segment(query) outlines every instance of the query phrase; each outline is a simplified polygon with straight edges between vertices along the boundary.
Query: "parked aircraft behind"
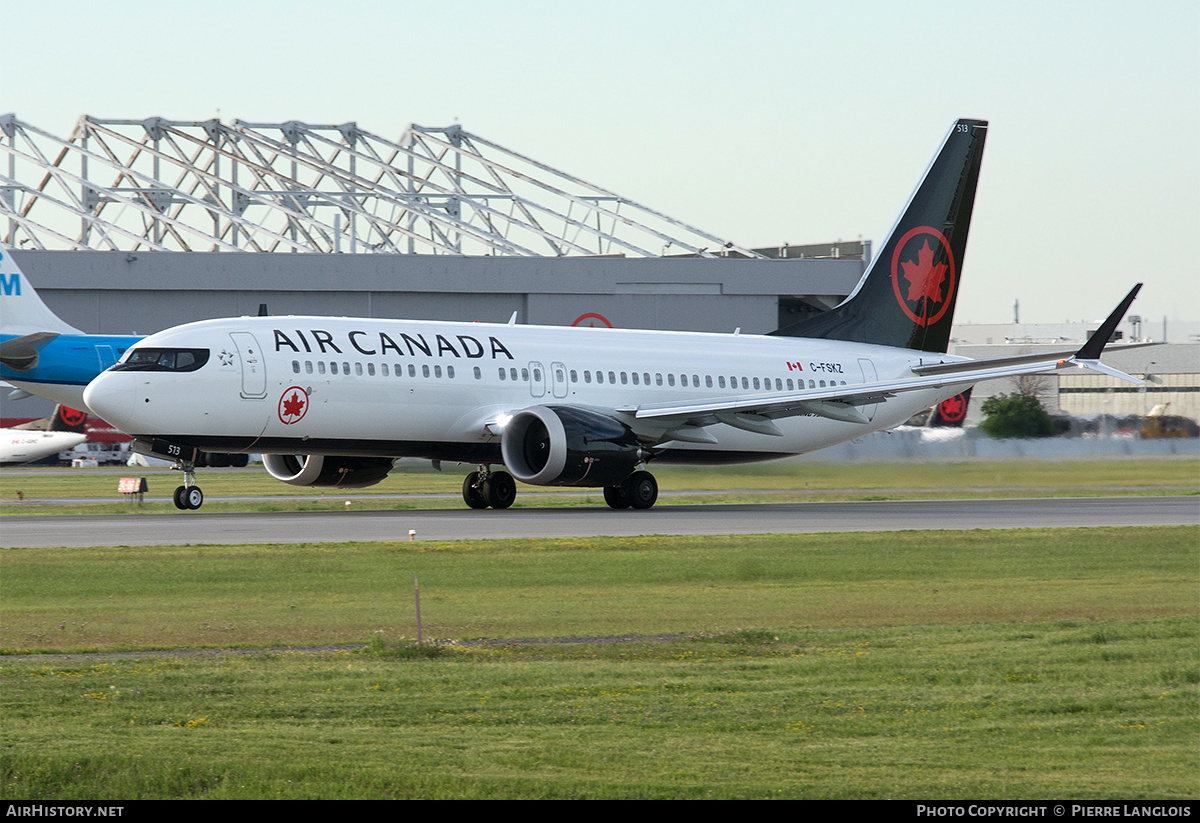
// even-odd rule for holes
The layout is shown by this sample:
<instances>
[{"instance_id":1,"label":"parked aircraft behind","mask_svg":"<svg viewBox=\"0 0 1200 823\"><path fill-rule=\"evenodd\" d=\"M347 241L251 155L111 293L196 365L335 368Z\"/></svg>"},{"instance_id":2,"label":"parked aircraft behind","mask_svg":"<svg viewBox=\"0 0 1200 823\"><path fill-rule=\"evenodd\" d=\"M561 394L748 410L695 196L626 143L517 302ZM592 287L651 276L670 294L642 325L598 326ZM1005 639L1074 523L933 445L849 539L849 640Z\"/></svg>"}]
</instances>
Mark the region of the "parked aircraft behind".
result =
<instances>
[{"instance_id":1,"label":"parked aircraft behind","mask_svg":"<svg viewBox=\"0 0 1200 823\"><path fill-rule=\"evenodd\" d=\"M28 395L37 395L72 408L84 409L83 390L98 373L115 364L128 348L142 338L133 336L88 335L64 322L47 307L20 270L7 247L0 248L0 378Z\"/></svg>"},{"instance_id":2,"label":"parked aircraft behind","mask_svg":"<svg viewBox=\"0 0 1200 823\"><path fill-rule=\"evenodd\" d=\"M0 464L17 464L36 461L73 448L87 440L85 430L86 414L58 406L51 418L33 422L17 427L0 429Z\"/></svg>"},{"instance_id":3,"label":"parked aircraft behind","mask_svg":"<svg viewBox=\"0 0 1200 823\"><path fill-rule=\"evenodd\" d=\"M192 473L196 449L263 453L270 474L293 485L358 487L378 483L400 456L479 465L463 482L463 499L472 508L507 508L515 500L515 478L530 484L601 487L612 508L649 508L657 500L657 483L645 466L658 461L723 463L767 459L807 452L902 424L915 412L958 394L979 380L1082 366L1140 382L1098 362L1099 354L1137 292L1137 287L1080 350L976 361L946 355L987 127L984 121L963 119L955 123L874 261L852 294L832 310L766 335L723 334L322 317L267 317L213 320L184 325L147 337L87 387L84 401L113 425L134 437L134 450L174 458L187 474L175 497L179 508L198 508L204 499Z\"/></svg>"},{"instance_id":4,"label":"parked aircraft behind","mask_svg":"<svg viewBox=\"0 0 1200 823\"><path fill-rule=\"evenodd\" d=\"M85 334L65 322L48 308L21 270L6 247L0 246L0 379L16 387L11 399L39 396L73 409L86 409L83 392L89 382L105 369L113 365L142 336ZM207 454L201 456L201 464L246 466L246 455ZM83 441L77 441L62 446L61 452Z\"/></svg>"}]
</instances>

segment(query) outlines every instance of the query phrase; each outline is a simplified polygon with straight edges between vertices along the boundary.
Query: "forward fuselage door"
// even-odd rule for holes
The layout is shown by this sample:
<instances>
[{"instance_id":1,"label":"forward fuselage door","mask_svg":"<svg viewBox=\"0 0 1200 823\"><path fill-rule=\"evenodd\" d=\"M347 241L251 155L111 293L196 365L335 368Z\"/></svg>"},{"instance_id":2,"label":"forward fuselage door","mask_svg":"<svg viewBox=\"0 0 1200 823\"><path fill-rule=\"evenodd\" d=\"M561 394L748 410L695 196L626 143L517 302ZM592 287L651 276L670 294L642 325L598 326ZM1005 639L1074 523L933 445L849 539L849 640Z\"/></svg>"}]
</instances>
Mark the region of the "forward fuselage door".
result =
<instances>
[{"instance_id":1,"label":"forward fuselage door","mask_svg":"<svg viewBox=\"0 0 1200 823\"><path fill-rule=\"evenodd\" d=\"M546 392L546 378L544 370L540 362L529 362L529 375L531 396L540 398L544 396Z\"/></svg>"},{"instance_id":2,"label":"forward fuselage door","mask_svg":"<svg viewBox=\"0 0 1200 823\"><path fill-rule=\"evenodd\" d=\"M116 364L118 357L112 346L100 344L95 347L100 366L100 370L103 371Z\"/></svg>"},{"instance_id":3,"label":"forward fuselage door","mask_svg":"<svg viewBox=\"0 0 1200 823\"><path fill-rule=\"evenodd\" d=\"M568 393L567 372L564 364L560 362L551 363L552 394L557 398L566 398Z\"/></svg>"},{"instance_id":4,"label":"forward fuselage door","mask_svg":"<svg viewBox=\"0 0 1200 823\"><path fill-rule=\"evenodd\" d=\"M878 381L877 372L873 363L870 359L863 358L859 358L859 362L863 377L863 383L873 383ZM873 419L878 404L871 405L858 408L868 420Z\"/></svg>"},{"instance_id":5,"label":"forward fuselage door","mask_svg":"<svg viewBox=\"0 0 1200 823\"><path fill-rule=\"evenodd\" d=\"M249 399L263 399L266 395L266 372L263 352L253 334L249 332L231 332L230 335L238 352L242 373L242 382L241 397Z\"/></svg>"}]
</instances>

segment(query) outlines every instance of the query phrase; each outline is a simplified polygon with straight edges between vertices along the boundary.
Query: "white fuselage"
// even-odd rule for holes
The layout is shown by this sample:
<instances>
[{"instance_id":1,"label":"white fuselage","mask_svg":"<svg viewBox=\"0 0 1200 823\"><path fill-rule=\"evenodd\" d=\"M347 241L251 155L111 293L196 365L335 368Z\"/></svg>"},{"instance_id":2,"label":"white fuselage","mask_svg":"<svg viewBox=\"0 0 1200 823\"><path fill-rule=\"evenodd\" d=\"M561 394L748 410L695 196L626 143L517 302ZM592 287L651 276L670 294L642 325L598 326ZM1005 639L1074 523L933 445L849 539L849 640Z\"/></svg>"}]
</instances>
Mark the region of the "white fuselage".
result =
<instances>
[{"instance_id":1,"label":"white fuselage","mask_svg":"<svg viewBox=\"0 0 1200 823\"><path fill-rule=\"evenodd\" d=\"M34 461L68 450L85 441L88 437L83 433L18 429L0 429L0 463L9 464L16 464Z\"/></svg>"},{"instance_id":2,"label":"white fuselage","mask_svg":"<svg viewBox=\"0 0 1200 823\"><path fill-rule=\"evenodd\" d=\"M132 350L204 350L208 360L192 371L114 369L103 373L87 388L86 403L112 425L136 437L174 439L201 448L240 452L408 456L467 462L497 462L502 425L509 416L531 406L573 406L599 412L625 422L654 448L654 459L711 462L762 459L810 451L903 423L914 413L962 390L959 386L913 391L861 409L870 422L845 422L811 414L775 419L780 437L719 423L703 427L715 442L685 442L661 438L679 424L636 418L634 409L655 404L745 398L841 384L852 385L911 376L911 365L947 357L872 345L788 337L324 317L247 317L191 323L150 336Z\"/></svg>"}]
</instances>

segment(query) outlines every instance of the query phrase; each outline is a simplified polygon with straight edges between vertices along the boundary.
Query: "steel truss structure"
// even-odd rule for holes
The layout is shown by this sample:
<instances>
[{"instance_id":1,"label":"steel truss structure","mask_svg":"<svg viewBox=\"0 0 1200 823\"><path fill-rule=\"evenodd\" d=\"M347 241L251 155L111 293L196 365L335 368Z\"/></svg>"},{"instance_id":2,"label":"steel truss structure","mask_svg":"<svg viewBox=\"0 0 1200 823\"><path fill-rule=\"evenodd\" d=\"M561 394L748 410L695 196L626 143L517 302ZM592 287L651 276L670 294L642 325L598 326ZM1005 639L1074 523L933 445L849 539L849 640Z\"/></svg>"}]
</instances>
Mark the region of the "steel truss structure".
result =
<instances>
[{"instance_id":1,"label":"steel truss structure","mask_svg":"<svg viewBox=\"0 0 1200 823\"><path fill-rule=\"evenodd\" d=\"M338 125L204 121L116 120L82 116L69 140L62 140L7 113L0 120L0 214L2 241L14 247L44 249L327 252L532 256L622 255L762 256L454 126L435 128L412 125L398 141L388 140L349 123Z\"/></svg>"}]
</instances>

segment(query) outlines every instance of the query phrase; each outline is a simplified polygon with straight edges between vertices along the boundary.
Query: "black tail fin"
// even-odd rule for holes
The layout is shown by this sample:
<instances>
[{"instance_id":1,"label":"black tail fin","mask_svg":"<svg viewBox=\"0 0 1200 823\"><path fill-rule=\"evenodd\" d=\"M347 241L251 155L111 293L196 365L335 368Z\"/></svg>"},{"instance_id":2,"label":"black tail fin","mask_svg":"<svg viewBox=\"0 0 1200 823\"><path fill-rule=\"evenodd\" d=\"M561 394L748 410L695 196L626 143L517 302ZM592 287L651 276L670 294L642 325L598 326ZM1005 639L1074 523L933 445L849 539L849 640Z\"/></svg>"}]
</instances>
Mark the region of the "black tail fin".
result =
<instances>
[{"instance_id":1,"label":"black tail fin","mask_svg":"<svg viewBox=\"0 0 1200 823\"><path fill-rule=\"evenodd\" d=\"M57 405L48 428L52 431L68 431L82 433L86 432L87 412L73 409L62 405Z\"/></svg>"},{"instance_id":2,"label":"black tail fin","mask_svg":"<svg viewBox=\"0 0 1200 823\"><path fill-rule=\"evenodd\" d=\"M960 119L954 124L906 207L854 292L836 308L777 330L771 334L870 343L939 353L947 350L987 128L987 121Z\"/></svg>"}]
</instances>

